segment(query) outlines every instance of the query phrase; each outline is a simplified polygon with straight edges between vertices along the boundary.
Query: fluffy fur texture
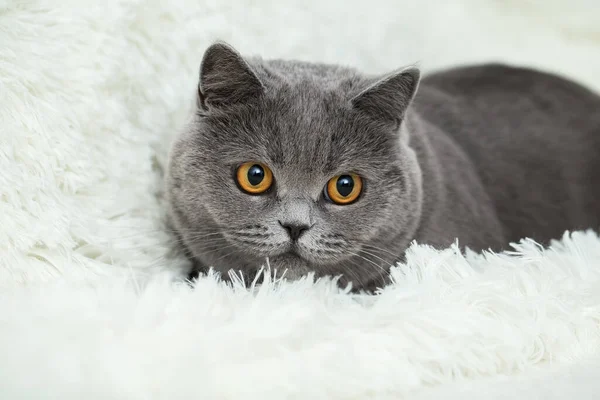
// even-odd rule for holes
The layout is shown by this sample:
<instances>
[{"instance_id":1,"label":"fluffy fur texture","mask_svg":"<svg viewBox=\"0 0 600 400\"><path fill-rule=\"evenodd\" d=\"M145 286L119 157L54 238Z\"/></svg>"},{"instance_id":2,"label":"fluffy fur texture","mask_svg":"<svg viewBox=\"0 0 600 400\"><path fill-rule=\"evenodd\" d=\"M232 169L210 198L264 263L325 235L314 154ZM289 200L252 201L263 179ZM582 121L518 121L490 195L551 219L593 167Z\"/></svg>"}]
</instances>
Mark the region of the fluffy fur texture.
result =
<instances>
[{"instance_id":1,"label":"fluffy fur texture","mask_svg":"<svg viewBox=\"0 0 600 400\"><path fill-rule=\"evenodd\" d=\"M164 231L161 185L168 145L189 114L203 48L216 39L227 40L244 53L342 63L381 73L419 60L425 71L462 61L501 60L556 70L600 90L600 56L595 1L563 1L497 2L493 1L423 2L272 1L239 8L225 1L0 2L0 399L39 398L165 398L286 399L414 398L489 398L593 398L598 391L599 358L600 239L594 234L579 233L546 251L528 244L515 255L459 257L452 249L440 252L415 246L406 265L394 271L397 281L378 297L352 297L326 281L267 284L255 295L239 285L230 289L209 276L193 287L171 283L185 268L183 257L169 255L170 238Z\"/></svg>"}]
</instances>

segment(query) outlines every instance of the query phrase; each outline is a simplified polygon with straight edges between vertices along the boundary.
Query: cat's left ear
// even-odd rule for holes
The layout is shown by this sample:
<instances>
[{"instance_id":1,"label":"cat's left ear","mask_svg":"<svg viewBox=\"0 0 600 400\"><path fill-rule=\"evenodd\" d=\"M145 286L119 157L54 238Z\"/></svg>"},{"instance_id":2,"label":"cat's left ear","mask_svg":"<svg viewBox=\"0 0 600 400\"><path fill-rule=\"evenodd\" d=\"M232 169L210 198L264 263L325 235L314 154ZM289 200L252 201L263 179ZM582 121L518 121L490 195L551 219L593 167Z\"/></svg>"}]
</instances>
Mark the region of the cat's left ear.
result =
<instances>
[{"instance_id":1,"label":"cat's left ear","mask_svg":"<svg viewBox=\"0 0 600 400\"><path fill-rule=\"evenodd\" d=\"M403 118L407 109L414 97L417 91L420 79L420 70L416 67L407 67L385 76L377 80L356 96L351 101L353 107L385 123L399 125Z\"/></svg>"},{"instance_id":2,"label":"cat's left ear","mask_svg":"<svg viewBox=\"0 0 600 400\"><path fill-rule=\"evenodd\" d=\"M207 111L211 108L225 108L238 103L246 102L261 95L264 89L261 81L243 57L232 46L220 41L213 44L205 51L200 68L200 80L198 88L198 106Z\"/></svg>"}]
</instances>

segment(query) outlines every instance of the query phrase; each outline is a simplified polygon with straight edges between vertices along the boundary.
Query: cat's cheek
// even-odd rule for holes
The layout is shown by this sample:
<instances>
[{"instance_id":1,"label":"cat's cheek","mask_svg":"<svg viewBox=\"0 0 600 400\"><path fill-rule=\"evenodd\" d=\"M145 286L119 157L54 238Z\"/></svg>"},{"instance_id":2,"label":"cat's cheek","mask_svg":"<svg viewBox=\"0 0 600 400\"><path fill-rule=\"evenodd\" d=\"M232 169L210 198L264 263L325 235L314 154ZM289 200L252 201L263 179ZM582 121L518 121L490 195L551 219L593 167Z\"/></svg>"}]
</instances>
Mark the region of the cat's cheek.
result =
<instances>
[{"instance_id":1,"label":"cat's cheek","mask_svg":"<svg viewBox=\"0 0 600 400\"><path fill-rule=\"evenodd\" d=\"M278 209L276 201L272 196L264 195L251 195L240 192L234 192L229 196L213 196L210 202L211 214L217 219L220 224L225 224L231 226L262 224L270 225L277 224L276 212Z\"/></svg>"},{"instance_id":2,"label":"cat's cheek","mask_svg":"<svg viewBox=\"0 0 600 400\"><path fill-rule=\"evenodd\" d=\"M363 199L361 194L361 198L352 203L344 205L334 203L325 199L321 202L320 206L324 213L332 215L343 216L347 215L349 216L361 210L361 203Z\"/></svg>"},{"instance_id":3,"label":"cat's cheek","mask_svg":"<svg viewBox=\"0 0 600 400\"><path fill-rule=\"evenodd\" d=\"M365 205L362 210L358 210L353 217L356 225L360 229L357 233L361 241L370 241L382 235L382 232L396 233L400 224L399 217L405 207L405 199L398 193L387 193L384 195L374 195L369 204Z\"/></svg>"},{"instance_id":4,"label":"cat's cheek","mask_svg":"<svg viewBox=\"0 0 600 400\"><path fill-rule=\"evenodd\" d=\"M322 218L324 224L330 232L341 235L350 240L364 240L365 226L369 219L368 215L361 211L359 206L352 207L350 206L338 206L338 208L329 211Z\"/></svg>"}]
</instances>

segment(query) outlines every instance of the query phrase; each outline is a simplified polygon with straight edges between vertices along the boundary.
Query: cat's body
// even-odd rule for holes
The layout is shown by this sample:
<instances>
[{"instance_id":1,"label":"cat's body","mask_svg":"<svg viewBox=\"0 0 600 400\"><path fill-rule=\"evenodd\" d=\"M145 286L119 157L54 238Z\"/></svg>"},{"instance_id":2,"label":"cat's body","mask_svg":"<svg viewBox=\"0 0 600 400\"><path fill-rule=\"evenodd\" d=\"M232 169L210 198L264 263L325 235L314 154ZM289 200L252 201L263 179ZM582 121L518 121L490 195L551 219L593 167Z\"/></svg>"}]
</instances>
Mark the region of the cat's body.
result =
<instances>
[{"instance_id":1,"label":"cat's body","mask_svg":"<svg viewBox=\"0 0 600 400\"><path fill-rule=\"evenodd\" d=\"M550 239L559 238L564 231L600 227L600 97L576 84L555 76L533 70L499 65L482 65L458 68L434 74L424 78L408 115L408 123L413 116L421 127L411 131L421 166L433 177L423 178L425 211L415 240L445 247L457 236L460 243L475 250L507 248L508 243L530 237L545 245Z\"/></svg>"},{"instance_id":2,"label":"cat's body","mask_svg":"<svg viewBox=\"0 0 600 400\"><path fill-rule=\"evenodd\" d=\"M287 61L244 60L234 50L221 43L208 49L201 70L197 116L173 147L167 183L172 223L190 255L201 267L213 267L224 272L230 270L255 271L268 260L272 268L288 269L287 276L294 278L313 270L318 275L342 275L341 283L352 281L355 287L384 283L386 269L401 257L412 240L442 248L455 241L474 250L506 248L510 242L530 237L544 244L568 230L600 227L600 97L583 88L556 76L530 70L493 65L458 68L421 78L417 69L409 68L381 77L368 77L348 68ZM267 168L273 180L260 195L245 193L235 172L248 161ZM365 183L357 199L345 204L333 202L329 195L347 177L355 177L352 184Z\"/></svg>"}]
</instances>

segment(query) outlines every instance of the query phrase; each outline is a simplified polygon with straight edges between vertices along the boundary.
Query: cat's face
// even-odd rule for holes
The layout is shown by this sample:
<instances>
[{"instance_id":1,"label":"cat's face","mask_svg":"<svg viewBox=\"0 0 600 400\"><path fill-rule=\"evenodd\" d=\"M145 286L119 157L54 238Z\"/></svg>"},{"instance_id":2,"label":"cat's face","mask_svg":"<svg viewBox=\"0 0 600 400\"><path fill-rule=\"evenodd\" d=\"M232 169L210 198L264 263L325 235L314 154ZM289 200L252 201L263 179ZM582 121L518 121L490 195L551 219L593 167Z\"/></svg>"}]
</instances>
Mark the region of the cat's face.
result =
<instances>
[{"instance_id":1,"label":"cat's face","mask_svg":"<svg viewBox=\"0 0 600 400\"><path fill-rule=\"evenodd\" d=\"M420 214L420 175L414 154L400 134L398 125L403 109L393 119L387 118L385 106L370 113L377 99L368 96L369 82L349 71L297 63L258 63L251 67L229 47L219 44L208 50L202 66L198 113L194 121L175 143L170 159L168 189L172 219L181 239L193 257L204 265L224 272L231 269L251 272L266 264L294 279L313 270L317 275L343 275L342 282L352 281L355 286L361 286L378 279L400 256L413 232ZM413 89L404 100L406 105L414 93Z\"/></svg>"}]
</instances>

